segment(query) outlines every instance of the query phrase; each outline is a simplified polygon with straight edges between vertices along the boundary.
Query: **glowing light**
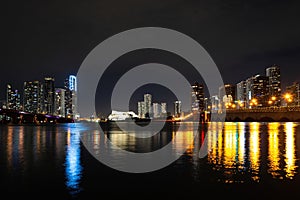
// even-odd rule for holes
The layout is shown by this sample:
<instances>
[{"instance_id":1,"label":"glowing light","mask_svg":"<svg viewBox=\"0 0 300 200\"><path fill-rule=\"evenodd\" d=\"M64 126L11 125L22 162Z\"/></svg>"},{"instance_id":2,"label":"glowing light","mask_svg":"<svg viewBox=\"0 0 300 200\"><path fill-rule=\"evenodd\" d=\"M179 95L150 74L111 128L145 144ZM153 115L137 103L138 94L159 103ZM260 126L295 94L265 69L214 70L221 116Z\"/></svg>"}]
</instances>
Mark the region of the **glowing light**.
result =
<instances>
[{"instance_id":1,"label":"glowing light","mask_svg":"<svg viewBox=\"0 0 300 200\"><path fill-rule=\"evenodd\" d=\"M233 123L226 123L224 127L225 140L224 143L224 163L225 167L230 169L230 168L234 167L235 162L235 158L237 154L236 149L237 151L236 145L237 143L236 138L236 134L234 130L236 130L235 124Z\"/></svg>"},{"instance_id":2,"label":"glowing light","mask_svg":"<svg viewBox=\"0 0 300 200\"><path fill-rule=\"evenodd\" d=\"M292 96L288 93L287 94L286 93L284 97L286 98L284 99L290 99L291 97Z\"/></svg>"},{"instance_id":3,"label":"glowing light","mask_svg":"<svg viewBox=\"0 0 300 200\"><path fill-rule=\"evenodd\" d=\"M273 95L271 98L272 101L275 101L276 99L275 95L274 97Z\"/></svg>"},{"instance_id":4,"label":"glowing light","mask_svg":"<svg viewBox=\"0 0 300 200\"><path fill-rule=\"evenodd\" d=\"M295 136L294 123L290 122L285 124L286 141L285 143L286 145L285 152L286 150L285 159L286 166L285 164L286 177L292 179L294 176L296 172L296 168L297 168L295 164L296 160L295 151L296 147L295 146Z\"/></svg>"},{"instance_id":5,"label":"glowing light","mask_svg":"<svg viewBox=\"0 0 300 200\"><path fill-rule=\"evenodd\" d=\"M249 143L250 149L250 156L251 168L253 172L253 180L259 182L260 177L259 177L260 159L260 149L259 130L259 123L255 122L254 122L250 124L250 145Z\"/></svg>"},{"instance_id":6,"label":"glowing light","mask_svg":"<svg viewBox=\"0 0 300 200\"><path fill-rule=\"evenodd\" d=\"M238 150L238 159L240 164L243 165L244 165L245 153L245 133L244 128L245 130L245 124L241 122L240 124L239 122L238 129L238 145L239 143ZM238 167L242 168L244 167L240 166Z\"/></svg>"},{"instance_id":7,"label":"glowing light","mask_svg":"<svg viewBox=\"0 0 300 200\"><path fill-rule=\"evenodd\" d=\"M269 141L268 154L268 160L269 160L268 164L269 168L268 172L275 178L279 176L281 174L277 172L280 170L280 159L279 154L280 156L279 147L279 141L278 137L279 129L278 129L280 124L278 123L270 123L268 126L269 132L268 143Z\"/></svg>"},{"instance_id":8,"label":"glowing light","mask_svg":"<svg viewBox=\"0 0 300 200\"><path fill-rule=\"evenodd\" d=\"M76 76L72 75L70 75L69 78L69 89L72 91L77 91L77 80Z\"/></svg>"},{"instance_id":9,"label":"glowing light","mask_svg":"<svg viewBox=\"0 0 300 200\"><path fill-rule=\"evenodd\" d=\"M80 137L79 133L71 133L69 128L67 135L67 148L65 165L66 165L65 171L66 175L66 185L71 191L71 193L77 193L81 190L79 184L81 179L82 167L80 161Z\"/></svg>"}]
</instances>

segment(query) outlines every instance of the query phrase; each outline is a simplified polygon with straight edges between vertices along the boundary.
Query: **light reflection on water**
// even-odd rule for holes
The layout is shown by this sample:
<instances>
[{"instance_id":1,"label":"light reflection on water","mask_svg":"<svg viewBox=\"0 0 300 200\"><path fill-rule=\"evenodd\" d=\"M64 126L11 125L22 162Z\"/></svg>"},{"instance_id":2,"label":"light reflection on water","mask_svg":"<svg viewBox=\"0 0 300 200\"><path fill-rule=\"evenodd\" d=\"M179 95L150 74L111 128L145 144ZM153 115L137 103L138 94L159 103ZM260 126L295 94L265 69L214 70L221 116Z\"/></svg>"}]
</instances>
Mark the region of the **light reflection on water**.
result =
<instances>
[{"instance_id":1,"label":"light reflection on water","mask_svg":"<svg viewBox=\"0 0 300 200\"><path fill-rule=\"evenodd\" d=\"M212 122L206 134L208 151L207 158L207 163L213 171L220 172L215 178L218 182L231 183L256 182L260 182L263 176L269 176L275 179L293 179L298 173L297 153L296 138L296 129L298 124L293 122L285 123L263 123L253 122L249 123L241 122L236 122L216 123ZM199 166L199 162L204 161L196 156L203 140L204 130L200 127L198 140L194 142L195 133L191 129L192 124L185 123L184 134L181 135L176 142L171 139L175 137L176 131L168 132L161 132L150 140L144 141L132 137L121 131L115 131L107 132L109 138L112 143L124 149L141 152L155 150L154 147L166 145L169 141L173 143L174 148L183 147L187 149L185 155L193 158L190 162L195 165L194 172L196 179L200 179L198 171L202 170ZM182 160L178 160L176 164L182 164ZM161 138L169 138L162 141ZM300 139L298 130L298 140Z\"/></svg>"},{"instance_id":2,"label":"light reflection on water","mask_svg":"<svg viewBox=\"0 0 300 200\"><path fill-rule=\"evenodd\" d=\"M234 183L249 181L260 182L261 178L267 174L271 175L272 179L292 179L297 175L299 166L297 154L296 137L295 129L297 128L298 124L290 122L286 123L244 123L242 122L236 123L229 122L224 124L224 129L222 130L213 128L208 133L208 145L209 149L208 154L208 162L214 170L224 172L217 180L227 183ZM300 134L298 131L298 139ZM267 162L267 166L263 165ZM247 177L251 177L250 181ZM262 150L267 148L267 151Z\"/></svg>"},{"instance_id":3,"label":"light reflection on water","mask_svg":"<svg viewBox=\"0 0 300 200\"><path fill-rule=\"evenodd\" d=\"M299 163L300 131L298 123L261 123L227 122L223 123L210 123L210 128L207 132L203 127L199 130L197 138L194 142L195 135L193 123L184 123L184 134L180 134L176 141L172 140L176 134L176 130L165 130L149 139L136 138L116 130L106 133L108 137L102 138L98 129L89 136L96 151L100 151L99 146L109 140L120 148L135 152L153 152L172 141L174 148L187 148L185 155L173 164L169 169L181 173L183 169L194 180L203 180L205 176L211 182L233 183L256 182L262 182L266 180L299 180ZM50 185L58 181L70 195L76 195L81 193L86 185L83 184L84 169L82 162L88 162L82 154L81 132L87 131L84 124L79 124L74 125L70 124L56 127L2 126L0 134L0 171L3 183L9 182L15 185L30 182L39 184L41 175L46 176ZM205 158L200 159L197 154L206 135L208 152Z\"/></svg>"},{"instance_id":4,"label":"light reflection on water","mask_svg":"<svg viewBox=\"0 0 300 200\"><path fill-rule=\"evenodd\" d=\"M82 172L82 168L80 160L80 153L81 155L80 148L80 134L76 131L72 133L70 128L69 127L67 134L67 145L65 166L66 180L66 185L70 192L74 195L80 192L80 183Z\"/></svg>"}]
</instances>

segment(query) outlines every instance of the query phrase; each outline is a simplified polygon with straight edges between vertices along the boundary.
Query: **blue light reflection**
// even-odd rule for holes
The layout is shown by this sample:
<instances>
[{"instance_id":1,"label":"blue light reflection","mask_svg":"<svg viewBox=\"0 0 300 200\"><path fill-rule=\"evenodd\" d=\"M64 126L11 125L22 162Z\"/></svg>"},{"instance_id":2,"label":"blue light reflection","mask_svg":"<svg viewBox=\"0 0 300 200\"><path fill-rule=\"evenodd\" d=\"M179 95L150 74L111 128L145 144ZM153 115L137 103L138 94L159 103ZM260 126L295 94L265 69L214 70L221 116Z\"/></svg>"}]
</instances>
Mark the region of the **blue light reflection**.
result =
<instances>
[{"instance_id":1,"label":"blue light reflection","mask_svg":"<svg viewBox=\"0 0 300 200\"><path fill-rule=\"evenodd\" d=\"M69 128L67 135L66 159L65 163L66 169L65 167L66 181L66 185L72 195L74 195L80 192L81 191L80 184L81 177L82 173L82 168L80 160L80 134L78 133L71 133L70 129Z\"/></svg>"}]
</instances>

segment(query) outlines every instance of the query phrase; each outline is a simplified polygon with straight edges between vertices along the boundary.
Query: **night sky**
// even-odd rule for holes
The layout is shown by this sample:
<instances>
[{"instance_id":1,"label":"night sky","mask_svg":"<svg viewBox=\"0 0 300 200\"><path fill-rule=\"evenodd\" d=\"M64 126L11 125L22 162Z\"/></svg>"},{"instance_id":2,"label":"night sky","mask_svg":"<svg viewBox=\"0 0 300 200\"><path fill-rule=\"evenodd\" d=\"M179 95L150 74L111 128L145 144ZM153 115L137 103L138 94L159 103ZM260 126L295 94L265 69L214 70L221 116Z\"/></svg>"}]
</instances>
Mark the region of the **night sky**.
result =
<instances>
[{"instance_id":1,"label":"night sky","mask_svg":"<svg viewBox=\"0 0 300 200\"><path fill-rule=\"evenodd\" d=\"M283 86L300 80L300 1L284 0L253 0L249 1L237 0L209 0L205 1L197 0L153 0L149 1L137 0L103 0L81 1L76 0L68 1L17 1L6 1L2 6L4 14L1 25L2 34L1 41L2 54L0 80L0 99L5 99L5 87L6 83L12 83L14 88L21 89L24 81L33 80L42 80L46 75L55 77L57 87L63 86L63 80L70 74L75 74L86 56L94 47L107 38L122 31L133 28L150 26L170 28L188 35L198 41L209 53L217 65L226 83L236 83L255 74L264 74L265 68L273 64L281 66ZM111 77L118 73L118 68L122 67L122 62L111 71Z\"/></svg>"}]
</instances>

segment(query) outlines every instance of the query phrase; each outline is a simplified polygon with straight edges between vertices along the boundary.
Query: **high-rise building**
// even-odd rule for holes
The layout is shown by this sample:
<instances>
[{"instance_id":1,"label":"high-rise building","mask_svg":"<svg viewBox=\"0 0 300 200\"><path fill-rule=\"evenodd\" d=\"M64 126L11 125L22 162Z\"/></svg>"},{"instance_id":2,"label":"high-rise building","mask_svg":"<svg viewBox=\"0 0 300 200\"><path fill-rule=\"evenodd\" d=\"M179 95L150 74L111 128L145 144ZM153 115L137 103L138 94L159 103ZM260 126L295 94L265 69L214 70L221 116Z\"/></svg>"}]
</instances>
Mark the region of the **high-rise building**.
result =
<instances>
[{"instance_id":1,"label":"high-rise building","mask_svg":"<svg viewBox=\"0 0 300 200\"><path fill-rule=\"evenodd\" d=\"M163 102L161 102L161 117L167 117L167 103Z\"/></svg>"},{"instance_id":2,"label":"high-rise building","mask_svg":"<svg viewBox=\"0 0 300 200\"><path fill-rule=\"evenodd\" d=\"M281 94L281 78L280 67L276 65L269 66L271 67L266 68L266 75L269 79L269 97L274 99L274 105L280 106Z\"/></svg>"},{"instance_id":3,"label":"high-rise building","mask_svg":"<svg viewBox=\"0 0 300 200\"><path fill-rule=\"evenodd\" d=\"M220 105L220 109L229 108L234 108L230 106L235 106L236 92L236 85L230 84L226 84L219 87L219 95Z\"/></svg>"},{"instance_id":4,"label":"high-rise building","mask_svg":"<svg viewBox=\"0 0 300 200\"><path fill-rule=\"evenodd\" d=\"M224 98L225 95L227 99L228 98L232 99L232 101L235 101L236 99L236 86L232 84L226 84L222 86L220 86L219 91L219 96L221 100ZM230 96L232 97L229 97Z\"/></svg>"},{"instance_id":5,"label":"high-rise building","mask_svg":"<svg viewBox=\"0 0 300 200\"><path fill-rule=\"evenodd\" d=\"M211 109L211 99L206 97L205 99L204 97L204 111L210 111Z\"/></svg>"},{"instance_id":6,"label":"high-rise building","mask_svg":"<svg viewBox=\"0 0 300 200\"><path fill-rule=\"evenodd\" d=\"M45 77L47 78L44 78L44 109L44 113L50 114L54 114L55 108L54 109L55 97L55 89L54 78L49 77Z\"/></svg>"},{"instance_id":7,"label":"high-rise building","mask_svg":"<svg viewBox=\"0 0 300 200\"><path fill-rule=\"evenodd\" d=\"M214 95L210 97L211 101L210 99L211 105L211 112L214 113L218 113L220 105L218 104L220 103L218 95Z\"/></svg>"},{"instance_id":8,"label":"high-rise building","mask_svg":"<svg viewBox=\"0 0 300 200\"><path fill-rule=\"evenodd\" d=\"M77 80L76 76L72 75L70 75L65 81L65 88L64 86L65 92L65 113L66 117L71 118L78 118L79 116L78 110L77 107Z\"/></svg>"},{"instance_id":9,"label":"high-rise building","mask_svg":"<svg viewBox=\"0 0 300 200\"><path fill-rule=\"evenodd\" d=\"M268 89L269 83L269 77L258 75L251 77L246 81L246 94L247 92L246 101L246 107L250 108L255 107L261 107L266 106L268 105L269 93L269 87Z\"/></svg>"},{"instance_id":10,"label":"high-rise building","mask_svg":"<svg viewBox=\"0 0 300 200\"><path fill-rule=\"evenodd\" d=\"M152 102L152 95L150 94L144 94L144 98L145 110L145 117L150 117L152 113L152 106L151 108Z\"/></svg>"},{"instance_id":11,"label":"high-rise building","mask_svg":"<svg viewBox=\"0 0 300 200\"><path fill-rule=\"evenodd\" d=\"M155 118L159 118L161 115L161 105L158 103L153 103L153 117Z\"/></svg>"},{"instance_id":12,"label":"high-rise building","mask_svg":"<svg viewBox=\"0 0 300 200\"><path fill-rule=\"evenodd\" d=\"M30 81L28 82L24 82L24 86L23 93L24 91L23 98L23 107L24 111L32 113L42 113L43 109L44 101L43 92L44 94L42 84L38 81Z\"/></svg>"},{"instance_id":13,"label":"high-rise building","mask_svg":"<svg viewBox=\"0 0 300 200\"><path fill-rule=\"evenodd\" d=\"M61 88L55 88L55 110L54 114L61 117L65 117L65 89Z\"/></svg>"},{"instance_id":14,"label":"high-rise building","mask_svg":"<svg viewBox=\"0 0 300 200\"><path fill-rule=\"evenodd\" d=\"M242 81L238 83L237 82L236 91L236 95L237 107L240 108L244 108L245 106L245 105L247 98L247 89L246 85L247 87L246 81Z\"/></svg>"},{"instance_id":15,"label":"high-rise building","mask_svg":"<svg viewBox=\"0 0 300 200\"><path fill-rule=\"evenodd\" d=\"M191 86L191 111L203 111L205 106L204 103L204 88L203 84L198 84L200 83L196 82Z\"/></svg>"},{"instance_id":16,"label":"high-rise building","mask_svg":"<svg viewBox=\"0 0 300 200\"><path fill-rule=\"evenodd\" d=\"M11 85L9 84L7 84L6 99L6 107L7 109L20 110L21 108L20 95L18 91L19 90L13 90Z\"/></svg>"},{"instance_id":17,"label":"high-rise building","mask_svg":"<svg viewBox=\"0 0 300 200\"><path fill-rule=\"evenodd\" d=\"M139 103L138 101L138 114L139 118L144 118L145 116L145 105L144 101L140 101Z\"/></svg>"},{"instance_id":18,"label":"high-rise building","mask_svg":"<svg viewBox=\"0 0 300 200\"><path fill-rule=\"evenodd\" d=\"M175 117L180 117L181 115L182 110L182 106L181 101L175 101L174 104L174 113Z\"/></svg>"}]
</instances>

